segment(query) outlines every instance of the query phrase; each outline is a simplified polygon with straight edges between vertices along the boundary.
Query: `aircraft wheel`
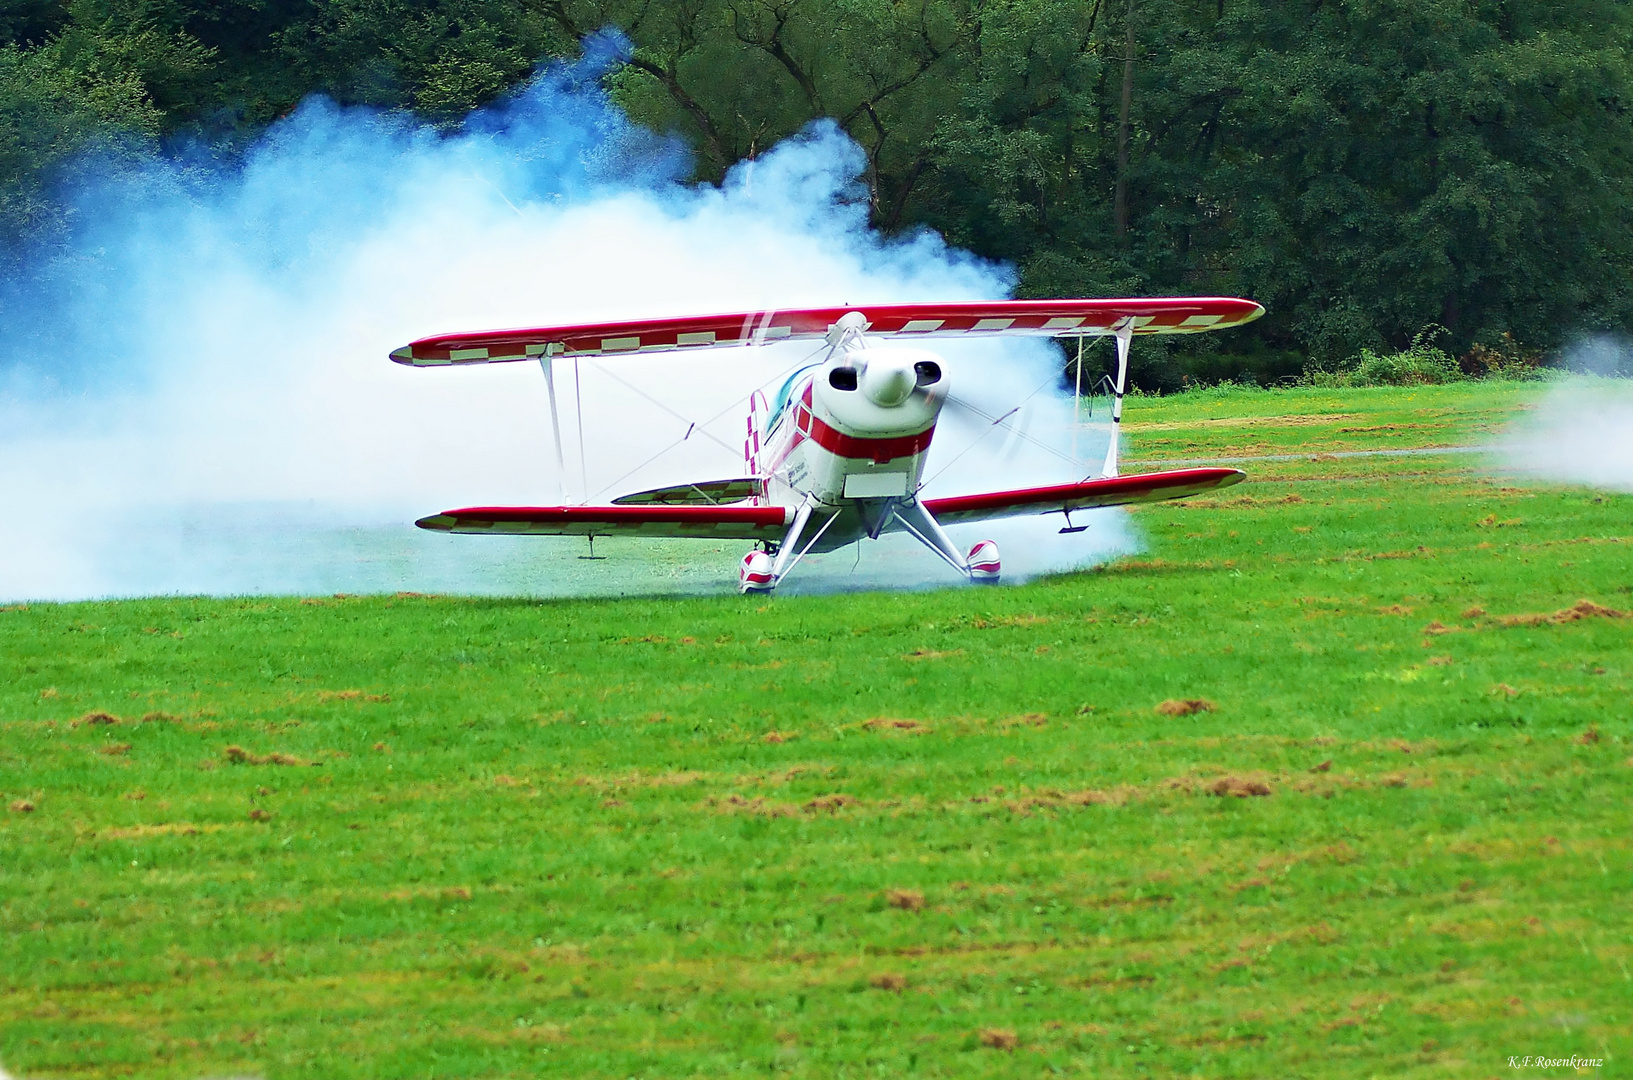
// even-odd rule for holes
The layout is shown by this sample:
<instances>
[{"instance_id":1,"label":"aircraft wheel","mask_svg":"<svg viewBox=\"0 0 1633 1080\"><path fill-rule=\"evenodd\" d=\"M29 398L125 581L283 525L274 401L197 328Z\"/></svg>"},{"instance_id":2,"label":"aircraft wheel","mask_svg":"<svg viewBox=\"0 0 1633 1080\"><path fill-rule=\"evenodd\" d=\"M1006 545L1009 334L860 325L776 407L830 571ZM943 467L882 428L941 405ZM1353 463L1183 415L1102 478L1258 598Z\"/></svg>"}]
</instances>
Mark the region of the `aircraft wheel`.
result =
<instances>
[{"instance_id":1,"label":"aircraft wheel","mask_svg":"<svg viewBox=\"0 0 1633 1080\"><path fill-rule=\"evenodd\" d=\"M766 552L755 550L745 555L741 561L739 570L740 580L739 585L740 593L759 592L770 592L774 585L772 576L773 560Z\"/></svg>"},{"instance_id":2,"label":"aircraft wheel","mask_svg":"<svg viewBox=\"0 0 1633 1080\"><path fill-rule=\"evenodd\" d=\"M998 547L995 543L989 540L980 542L970 549L967 557L970 579L974 582L988 584L996 583L1000 576L1001 564Z\"/></svg>"}]
</instances>

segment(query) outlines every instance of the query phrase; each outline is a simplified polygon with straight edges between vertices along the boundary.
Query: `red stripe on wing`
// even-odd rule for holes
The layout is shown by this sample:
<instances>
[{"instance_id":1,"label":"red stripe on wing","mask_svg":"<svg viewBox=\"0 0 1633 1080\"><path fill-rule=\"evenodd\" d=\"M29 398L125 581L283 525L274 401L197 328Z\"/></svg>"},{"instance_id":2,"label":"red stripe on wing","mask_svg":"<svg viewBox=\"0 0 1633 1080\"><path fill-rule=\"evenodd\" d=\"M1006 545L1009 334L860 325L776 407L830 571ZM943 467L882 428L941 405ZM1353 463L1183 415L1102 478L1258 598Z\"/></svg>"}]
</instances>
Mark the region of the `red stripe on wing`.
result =
<instances>
[{"instance_id":1,"label":"red stripe on wing","mask_svg":"<svg viewBox=\"0 0 1633 1080\"><path fill-rule=\"evenodd\" d=\"M1240 482L1246 475L1239 470L1218 468L1200 468L1091 480L1078 483L926 500L923 505L940 521L949 523L1100 507L1181 498Z\"/></svg>"},{"instance_id":2,"label":"red stripe on wing","mask_svg":"<svg viewBox=\"0 0 1633 1080\"><path fill-rule=\"evenodd\" d=\"M1263 307L1250 300L1222 297L976 301L781 310L432 335L396 350L390 356L399 363L422 366L523 360L544 355L598 355L756 344L823 337L833 323L849 311L859 311L870 321L870 334L918 337L992 333L1061 336L1104 334L1126 319L1134 318L1136 334L1195 332L1242 324L1263 314Z\"/></svg>"},{"instance_id":3,"label":"red stripe on wing","mask_svg":"<svg viewBox=\"0 0 1633 1080\"><path fill-rule=\"evenodd\" d=\"M780 537L792 518L791 510L776 506L611 506L535 507L473 507L451 510L416 521L419 527L435 531L498 535L630 535L714 538L743 538Z\"/></svg>"}]
</instances>

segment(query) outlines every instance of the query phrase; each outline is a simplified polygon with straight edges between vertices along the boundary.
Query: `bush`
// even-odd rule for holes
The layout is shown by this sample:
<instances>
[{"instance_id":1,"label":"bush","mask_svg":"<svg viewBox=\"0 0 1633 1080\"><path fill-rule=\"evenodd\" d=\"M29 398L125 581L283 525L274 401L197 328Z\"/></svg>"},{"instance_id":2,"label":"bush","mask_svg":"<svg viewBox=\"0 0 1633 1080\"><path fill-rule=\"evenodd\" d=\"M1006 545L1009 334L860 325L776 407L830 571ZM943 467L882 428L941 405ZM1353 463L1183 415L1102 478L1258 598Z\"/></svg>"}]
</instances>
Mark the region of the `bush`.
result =
<instances>
[{"instance_id":1,"label":"bush","mask_svg":"<svg viewBox=\"0 0 1633 1080\"><path fill-rule=\"evenodd\" d=\"M1390 354L1375 354L1370 350L1363 350L1353 373L1357 385L1386 386L1441 384L1461 380L1463 375L1455 360L1443 351L1431 346L1423 347L1416 344L1404 351Z\"/></svg>"},{"instance_id":2,"label":"bush","mask_svg":"<svg viewBox=\"0 0 1633 1080\"><path fill-rule=\"evenodd\" d=\"M1546 373L1542 366L1542 353L1528 349L1516 342L1511 333L1505 332L1494 344L1476 343L1457 361L1464 375L1475 378L1526 379L1542 378Z\"/></svg>"},{"instance_id":3,"label":"bush","mask_svg":"<svg viewBox=\"0 0 1633 1080\"><path fill-rule=\"evenodd\" d=\"M1441 327L1432 324L1419 331L1407 349L1392 353L1382 353L1365 348L1335 371L1316 371L1307 373L1300 381L1303 385L1335 387L1396 386L1441 384L1464 380L1465 376L1457 361L1433 343L1434 339L1447 332Z\"/></svg>"}]
</instances>

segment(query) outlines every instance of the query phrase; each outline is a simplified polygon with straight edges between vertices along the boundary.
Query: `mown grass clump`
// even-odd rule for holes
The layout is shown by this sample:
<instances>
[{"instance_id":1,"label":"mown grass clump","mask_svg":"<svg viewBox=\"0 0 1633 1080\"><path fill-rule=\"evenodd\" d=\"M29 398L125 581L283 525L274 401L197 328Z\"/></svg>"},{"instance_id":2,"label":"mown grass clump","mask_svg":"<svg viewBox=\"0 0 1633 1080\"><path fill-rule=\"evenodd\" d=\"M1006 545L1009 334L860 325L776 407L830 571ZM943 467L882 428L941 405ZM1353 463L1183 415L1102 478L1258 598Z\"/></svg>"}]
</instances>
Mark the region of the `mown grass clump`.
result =
<instances>
[{"instance_id":1,"label":"mown grass clump","mask_svg":"<svg viewBox=\"0 0 1633 1080\"><path fill-rule=\"evenodd\" d=\"M1517 383L1147 398L1128 414L1135 461L1268 454L1243 488L1134 513L1147 550L1096 570L1014 588L808 597L535 601L401 596L12 606L0 623L0 1062L21 1075L507 1076L872 1075L1495 1075L1514 1053L1628 1057L1633 926L1627 805L1633 792L1633 564L1629 498L1494 479L1472 455L1331 458L1326 449L1455 447L1486 436L1526 402Z\"/></svg>"}]
</instances>

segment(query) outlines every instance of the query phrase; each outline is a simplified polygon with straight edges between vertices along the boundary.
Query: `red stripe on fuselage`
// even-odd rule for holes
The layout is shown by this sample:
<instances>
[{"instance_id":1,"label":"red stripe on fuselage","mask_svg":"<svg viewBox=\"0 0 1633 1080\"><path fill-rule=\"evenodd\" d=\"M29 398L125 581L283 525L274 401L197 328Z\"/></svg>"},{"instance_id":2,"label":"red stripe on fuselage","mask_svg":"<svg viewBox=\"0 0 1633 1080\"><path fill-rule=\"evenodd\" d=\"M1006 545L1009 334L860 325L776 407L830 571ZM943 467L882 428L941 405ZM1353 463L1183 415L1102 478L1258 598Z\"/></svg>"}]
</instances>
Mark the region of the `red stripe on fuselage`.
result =
<instances>
[{"instance_id":1,"label":"red stripe on fuselage","mask_svg":"<svg viewBox=\"0 0 1633 1080\"><path fill-rule=\"evenodd\" d=\"M818 417L811 415L809 437L825 450L846 459L869 460L877 464L922 453L929 447L934 433L934 426L913 435L889 437L863 437L848 435L827 424ZM796 421L804 419L797 416Z\"/></svg>"},{"instance_id":2,"label":"red stripe on fuselage","mask_svg":"<svg viewBox=\"0 0 1633 1080\"><path fill-rule=\"evenodd\" d=\"M813 390L809 381L793 406L786 422L793 425L788 440L771 464L768 471L775 472L782 467L790 453L803 441L810 439L829 452L851 460L867 460L877 464L922 453L929 447L934 433L934 425L921 432L905 436L877 437L853 436L839 431L816 416L813 410Z\"/></svg>"}]
</instances>

